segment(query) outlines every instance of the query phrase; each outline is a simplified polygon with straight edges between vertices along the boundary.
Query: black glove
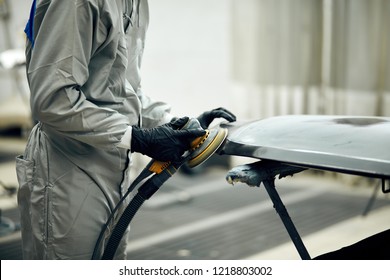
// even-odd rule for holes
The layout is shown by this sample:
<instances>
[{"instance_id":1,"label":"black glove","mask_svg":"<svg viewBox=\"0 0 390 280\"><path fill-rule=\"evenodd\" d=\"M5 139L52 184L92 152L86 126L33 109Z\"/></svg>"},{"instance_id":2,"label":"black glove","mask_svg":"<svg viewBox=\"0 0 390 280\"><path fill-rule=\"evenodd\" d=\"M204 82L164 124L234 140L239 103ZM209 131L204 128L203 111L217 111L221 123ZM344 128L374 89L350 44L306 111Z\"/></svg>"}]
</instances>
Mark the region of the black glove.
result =
<instances>
[{"instance_id":1,"label":"black glove","mask_svg":"<svg viewBox=\"0 0 390 280\"><path fill-rule=\"evenodd\" d=\"M150 129L144 129L134 126L132 128L132 134L131 151L141 153L159 161L165 161L163 162L171 161L175 162L180 160L183 153L190 148L190 143L196 138L202 136L206 133L203 129L181 129L187 122L189 118L185 117L183 118L177 119L169 123Z\"/></svg>"},{"instance_id":2,"label":"black glove","mask_svg":"<svg viewBox=\"0 0 390 280\"><path fill-rule=\"evenodd\" d=\"M221 108L214 109L210 111L207 111L202 114L197 118L202 128L204 129L208 128L212 121L216 118L223 118L230 122L236 121L236 116L224 108L220 107Z\"/></svg>"}]
</instances>

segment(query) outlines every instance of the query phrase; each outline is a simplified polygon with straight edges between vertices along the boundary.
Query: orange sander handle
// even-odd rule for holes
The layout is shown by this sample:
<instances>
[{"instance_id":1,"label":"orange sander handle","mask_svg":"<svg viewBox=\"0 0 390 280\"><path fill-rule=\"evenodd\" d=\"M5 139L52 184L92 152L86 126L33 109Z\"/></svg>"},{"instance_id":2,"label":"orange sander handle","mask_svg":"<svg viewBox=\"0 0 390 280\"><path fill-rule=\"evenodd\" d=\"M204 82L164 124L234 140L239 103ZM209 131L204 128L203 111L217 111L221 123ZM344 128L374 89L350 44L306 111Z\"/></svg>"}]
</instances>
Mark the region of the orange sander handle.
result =
<instances>
[{"instance_id":1,"label":"orange sander handle","mask_svg":"<svg viewBox=\"0 0 390 280\"><path fill-rule=\"evenodd\" d=\"M168 167L171 163L172 162L163 162L161 161L153 160L149 167L149 171L154 173L159 174ZM195 139L190 143L190 151L193 151L201 146L205 141L209 135L211 133L207 129L205 135L198 137Z\"/></svg>"}]
</instances>

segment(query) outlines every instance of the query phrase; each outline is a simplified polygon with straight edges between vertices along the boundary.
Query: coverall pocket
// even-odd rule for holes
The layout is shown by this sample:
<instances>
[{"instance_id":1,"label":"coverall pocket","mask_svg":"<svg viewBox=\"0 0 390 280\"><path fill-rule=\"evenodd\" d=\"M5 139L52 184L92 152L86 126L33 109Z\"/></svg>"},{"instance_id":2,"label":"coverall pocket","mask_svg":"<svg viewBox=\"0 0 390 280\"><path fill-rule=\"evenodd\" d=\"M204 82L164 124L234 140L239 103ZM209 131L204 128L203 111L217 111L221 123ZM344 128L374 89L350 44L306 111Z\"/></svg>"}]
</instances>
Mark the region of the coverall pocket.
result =
<instances>
[{"instance_id":1,"label":"coverall pocket","mask_svg":"<svg viewBox=\"0 0 390 280\"><path fill-rule=\"evenodd\" d=\"M19 184L18 196L17 196L20 213L23 250L24 258L31 259L41 259L50 258L51 247L49 245L50 239L52 234L51 223L51 207L50 202L52 194L52 186L49 184L45 184L43 180L38 173L39 172L37 164L34 160L27 159L21 155L16 158L16 171Z\"/></svg>"},{"instance_id":2,"label":"coverall pocket","mask_svg":"<svg viewBox=\"0 0 390 280\"><path fill-rule=\"evenodd\" d=\"M19 185L18 193L17 195L18 205L20 212L20 219L22 235L23 253L23 257L26 259L31 259L35 258L36 254L36 246L34 246L34 238L32 232L32 226L31 222L32 218L31 213L31 196L33 185L34 161L30 160L26 160L22 155L16 156L16 172Z\"/></svg>"},{"instance_id":3,"label":"coverall pocket","mask_svg":"<svg viewBox=\"0 0 390 280\"><path fill-rule=\"evenodd\" d=\"M25 198L24 194L28 194L28 199L29 199L31 191L32 191L32 185L34 169L34 161L25 159L23 155L20 155L16 157L16 169L17 179L19 184L18 199Z\"/></svg>"}]
</instances>

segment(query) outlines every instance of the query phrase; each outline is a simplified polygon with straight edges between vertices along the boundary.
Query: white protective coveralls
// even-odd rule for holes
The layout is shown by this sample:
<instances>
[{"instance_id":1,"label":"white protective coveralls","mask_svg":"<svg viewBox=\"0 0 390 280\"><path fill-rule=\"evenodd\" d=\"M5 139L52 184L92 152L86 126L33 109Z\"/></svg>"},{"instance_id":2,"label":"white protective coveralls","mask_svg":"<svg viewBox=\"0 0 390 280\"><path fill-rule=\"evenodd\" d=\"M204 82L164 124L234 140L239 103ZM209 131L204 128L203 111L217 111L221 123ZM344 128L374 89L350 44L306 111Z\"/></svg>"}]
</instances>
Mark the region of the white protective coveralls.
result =
<instances>
[{"instance_id":1,"label":"white protective coveralls","mask_svg":"<svg viewBox=\"0 0 390 280\"><path fill-rule=\"evenodd\" d=\"M147 0L37 0L33 28L33 43L28 41L26 51L28 80L30 87L33 118L39 121L32 131L23 155L17 157L16 161L19 184L18 200L21 216L22 236L24 259L90 259L100 232L113 209L130 184L129 178L131 126L153 127L169 121L172 117L166 104L154 101L142 94L140 83L140 66L149 16ZM126 235L114 258L125 259Z\"/></svg>"}]
</instances>

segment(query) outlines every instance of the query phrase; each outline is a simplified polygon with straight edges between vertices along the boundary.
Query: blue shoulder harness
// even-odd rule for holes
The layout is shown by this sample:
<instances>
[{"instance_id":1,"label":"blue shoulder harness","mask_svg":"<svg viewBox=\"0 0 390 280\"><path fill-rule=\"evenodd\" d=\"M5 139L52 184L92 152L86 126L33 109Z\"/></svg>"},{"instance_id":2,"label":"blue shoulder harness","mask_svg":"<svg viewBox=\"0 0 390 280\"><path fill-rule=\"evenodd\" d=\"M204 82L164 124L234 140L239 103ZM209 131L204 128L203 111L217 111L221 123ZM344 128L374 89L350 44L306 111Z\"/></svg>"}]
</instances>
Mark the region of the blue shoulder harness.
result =
<instances>
[{"instance_id":1,"label":"blue shoulder harness","mask_svg":"<svg viewBox=\"0 0 390 280\"><path fill-rule=\"evenodd\" d=\"M34 46L34 19L36 8L36 0L33 0L32 6L30 12L30 16L26 26L24 30L29 41L31 42L32 46Z\"/></svg>"}]
</instances>

